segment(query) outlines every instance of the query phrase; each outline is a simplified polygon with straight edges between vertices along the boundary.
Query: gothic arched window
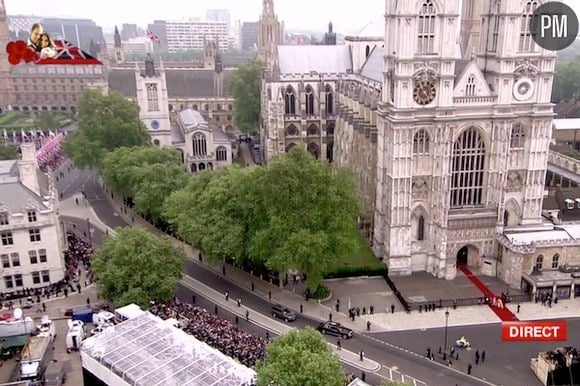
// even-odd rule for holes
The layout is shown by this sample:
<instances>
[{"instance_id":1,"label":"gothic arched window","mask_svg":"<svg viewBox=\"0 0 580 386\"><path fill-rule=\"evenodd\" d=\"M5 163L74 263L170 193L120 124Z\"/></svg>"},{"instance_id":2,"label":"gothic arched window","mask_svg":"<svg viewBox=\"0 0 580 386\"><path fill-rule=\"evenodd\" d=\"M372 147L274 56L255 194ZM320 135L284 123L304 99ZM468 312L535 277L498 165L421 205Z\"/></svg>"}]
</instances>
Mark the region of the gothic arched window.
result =
<instances>
[{"instance_id":1,"label":"gothic arched window","mask_svg":"<svg viewBox=\"0 0 580 386\"><path fill-rule=\"evenodd\" d=\"M286 130L286 136L298 136L299 134L299 132L295 125L292 124L288 126Z\"/></svg>"},{"instance_id":2,"label":"gothic arched window","mask_svg":"<svg viewBox=\"0 0 580 386\"><path fill-rule=\"evenodd\" d=\"M285 114L289 114L293 115L296 114L296 98L294 90L291 86L286 87L285 96Z\"/></svg>"},{"instance_id":3,"label":"gothic arched window","mask_svg":"<svg viewBox=\"0 0 580 386\"><path fill-rule=\"evenodd\" d=\"M207 145L206 136L202 133L197 133L193 134L192 139L192 152L193 156L206 156L207 154Z\"/></svg>"},{"instance_id":4,"label":"gothic arched window","mask_svg":"<svg viewBox=\"0 0 580 386\"><path fill-rule=\"evenodd\" d=\"M421 129L416 132L416 133L414 137L413 144L413 153L416 154L428 154L429 152L429 138L428 134L425 130Z\"/></svg>"},{"instance_id":5,"label":"gothic arched window","mask_svg":"<svg viewBox=\"0 0 580 386\"><path fill-rule=\"evenodd\" d=\"M306 107L305 105L307 115L313 115L314 113L314 92L311 86L309 85L308 85L305 90L306 94Z\"/></svg>"},{"instance_id":6,"label":"gothic arched window","mask_svg":"<svg viewBox=\"0 0 580 386\"><path fill-rule=\"evenodd\" d=\"M227 161L227 149L223 146L219 146L216 150L216 157L217 161Z\"/></svg>"},{"instance_id":7,"label":"gothic arched window","mask_svg":"<svg viewBox=\"0 0 580 386\"><path fill-rule=\"evenodd\" d=\"M510 147L515 149L516 148L524 148L525 142L525 133L523 127L520 123L516 123L512 128L511 136L510 141Z\"/></svg>"},{"instance_id":8,"label":"gothic arched window","mask_svg":"<svg viewBox=\"0 0 580 386\"><path fill-rule=\"evenodd\" d=\"M480 205L483 201L485 169L485 145L478 129L474 127L470 127L461 134L454 143L452 156L451 207L457 207L475 205Z\"/></svg>"},{"instance_id":9,"label":"gothic arched window","mask_svg":"<svg viewBox=\"0 0 580 386\"><path fill-rule=\"evenodd\" d=\"M556 270L557 269L559 268L559 258L560 258L559 254L554 254L552 258L552 269Z\"/></svg>"},{"instance_id":10,"label":"gothic arched window","mask_svg":"<svg viewBox=\"0 0 580 386\"><path fill-rule=\"evenodd\" d=\"M334 134L335 129L335 125L334 123L330 123L328 124L327 125L326 132L327 136L333 136Z\"/></svg>"},{"instance_id":11,"label":"gothic arched window","mask_svg":"<svg viewBox=\"0 0 580 386\"><path fill-rule=\"evenodd\" d=\"M530 29L531 22L534 17L534 12L539 6L538 1L526 1L522 14L521 21L520 31L519 52L532 52L536 50L536 45L532 37L533 33Z\"/></svg>"},{"instance_id":12,"label":"gothic arched window","mask_svg":"<svg viewBox=\"0 0 580 386\"><path fill-rule=\"evenodd\" d=\"M418 27L417 34L418 41L417 52L421 54L435 53L435 27L436 13L435 6L431 0L426 0L420 7L417 26Z\"/></svg>"},{"instance_id":13,"label":"gothic arched window","mask_svg":"<svg viewBox=\"0 0 580 386\"><path fill-rule=\"evenodd\" d=\"M470 75L468 78L465 91L466 96L474 96L475 94L476 87L475 82L475 77L474 75Z\"/></svg>"},{"instance_id":14,"label":"gothic arched window","mask_svg":"<svg viewBox=\"0 0 580 386\"><path fill-rule=\"evenodd\" d=\"M325 106L327 114L333 114L334 109L333 102L334 102L333 97L333 93L332 89L330 85L326 85L325 90Z\"/></svg>"},{"instance_id":15,"label":"gothic arched window","mask_svg":"<svg viewBox=\"0 0 580 386\"><path fill-rule=\"evenodd\" d=\"M370 54L370 47L368 44L365 49L365 57L368 57Z\"/></svg>"},{"instance_id":16,"label":"gothic arched window","mask_svg":"<svg viewBox=\"0 0 580 386\"><path fill-rule=\"evenodd\" d=\"M317 126L313 124L309 126L307 130L307 134L310 136L315 136L319 134L319 131Z\"/></svg>"},{"instance_id":17,"label":"gothic arched window","mask_svg":"<svg viewBox=\"0 0 580 386\"><path fill-rule=\"evenodd\" d=\"M423 241L425 238L425 218L422 214L420 217L419 215L417 226L417 240L419 241Z\"/></svg>"},{"instance_id":18,"label":"gothic arched window","mask_svg":"<svg viewBox=\"0 0 580 386\"><path fill-rule=\"evenodd\" d=\"M535 269L540 270L542 270L543 266L543 258L544 258L542 254L541 254L537 256L535 265Z\"/></svg>"},{"instance_id":19,"label":"gothic arched window","mask_svg":"<svg viewBox=\"0 0 580 386\"><path fill-rule=\"evenodd\" d=\"M490 52L496 52L497 50L499 33L500 17L500 7L501 3L500 0L496 0L494 5L492 9L490 9L489 26L490 28L487 29L488 39L481 39L481 44L482 50Z\"/></svg>"}]
</instances>

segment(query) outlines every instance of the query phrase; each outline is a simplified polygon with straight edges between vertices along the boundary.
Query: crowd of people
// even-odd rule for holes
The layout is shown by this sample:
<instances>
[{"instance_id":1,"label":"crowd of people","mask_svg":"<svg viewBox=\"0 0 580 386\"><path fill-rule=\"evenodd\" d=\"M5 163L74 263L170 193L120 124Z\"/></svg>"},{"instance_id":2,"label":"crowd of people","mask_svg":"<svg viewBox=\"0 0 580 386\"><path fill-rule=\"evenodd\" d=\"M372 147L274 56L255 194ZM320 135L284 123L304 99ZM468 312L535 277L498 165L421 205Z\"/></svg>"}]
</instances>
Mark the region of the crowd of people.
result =
<instances>
[{"instance_id":1,"label":"crowd of people","mask_svg":"<svg viewBox=\"0 0 580 386\"><path fill-rule=\"evenodd\" d=\"M194 306L175 299L167 304L156 304L151 307L150 312L164 319L173 318L181 322L184 331L192 335L197 339L217 349L224 354L234 358L244 365L250 367L254 366L258 360L262 360L265 356L267 340L242 331L232 323L226 320L222 319L203 308Z\"/></svg>"},{"instance_id":2,"label":"crowd of people","mask_svg":"<svg viewBox=\"0 0 580 386\"><path fill-rule=\"evenodd\" d=\"M0 302L10 308L15 307L15 301L18 301L18 306L22 306L22 300L27 298L29 302L41 303L41 298L47 299L53 296L59 296L63 293L66 297L69 292L73 292L80 287L80 269L81 264L89 274L90 279L90 262L93 252L93 250L88 243L70 232L67 235L68 247L64 253L66 270L64 279L60 281L44 287L18 289L13 291L0 293Z\"/></svg>"}]
</instances>

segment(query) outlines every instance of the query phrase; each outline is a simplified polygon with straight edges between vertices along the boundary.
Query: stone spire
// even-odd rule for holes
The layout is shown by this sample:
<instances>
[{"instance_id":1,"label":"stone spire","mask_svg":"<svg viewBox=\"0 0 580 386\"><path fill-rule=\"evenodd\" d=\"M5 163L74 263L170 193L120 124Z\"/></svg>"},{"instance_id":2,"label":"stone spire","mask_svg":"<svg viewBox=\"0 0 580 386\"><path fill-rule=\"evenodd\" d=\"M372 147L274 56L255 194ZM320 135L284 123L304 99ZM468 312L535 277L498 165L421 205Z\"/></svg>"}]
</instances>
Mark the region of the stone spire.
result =
<instances>
[{"instance_id":1,"label":"stone spire","mask_svg":"<svg viewBox=\"0 0 580 386\"><path fill-rule=\"evenodd\" d=\"M148 53L145 59L145 76L148 77L154 77L156 76L155 71L155 67L153 58L150 53Z\"/></svg>"},{"instance_id":2,"label":"stone spire","mask_svg":"<svg viewBox=\"0 0 580 386\"><path fill-rule=\"evenodd\" d=\"M264 68L267 72L271 71L273 60L276 55L277 49L278 46L283 44L283 39L284 35L283 28L283 24L279 22L274 10L273 0L263 0L263 5L262 14L259 21L259 31L258 42L259 58L262 63Z\"/></svg>"},{"instance_id":3,"label":"stone spire","mask_svg":"<svg viewBox=\"0 0 580 386\"><path fill-rule=\"evenodd\" d=\"M116 48L120 48L122 45L121 35L120 34L117 26L115 26L114 33L114 47Z\"/></svg>"}]
</instances>

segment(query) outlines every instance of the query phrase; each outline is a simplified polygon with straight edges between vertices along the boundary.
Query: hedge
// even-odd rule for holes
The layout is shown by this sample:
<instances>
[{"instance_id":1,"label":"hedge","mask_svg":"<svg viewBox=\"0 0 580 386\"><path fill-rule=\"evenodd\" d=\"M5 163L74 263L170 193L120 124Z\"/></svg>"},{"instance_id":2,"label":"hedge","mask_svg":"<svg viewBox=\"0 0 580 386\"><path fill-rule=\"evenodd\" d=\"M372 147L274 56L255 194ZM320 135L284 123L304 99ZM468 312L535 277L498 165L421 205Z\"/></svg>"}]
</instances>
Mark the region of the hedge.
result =
<instances>
[{"instance_id":1,"label":"hedge","mask_svg":"<svg viewBox=\"0 0 580 386\"><path fill-rule=\"evenodd\" d=\"M324 279L341 278L363 276L382 276L386 275L387 271L387 266L377 266L371 267L367 266L363 267L356 267L342 266L344 267L339 267L325 274Z\"/></svg>"}]
</instances>

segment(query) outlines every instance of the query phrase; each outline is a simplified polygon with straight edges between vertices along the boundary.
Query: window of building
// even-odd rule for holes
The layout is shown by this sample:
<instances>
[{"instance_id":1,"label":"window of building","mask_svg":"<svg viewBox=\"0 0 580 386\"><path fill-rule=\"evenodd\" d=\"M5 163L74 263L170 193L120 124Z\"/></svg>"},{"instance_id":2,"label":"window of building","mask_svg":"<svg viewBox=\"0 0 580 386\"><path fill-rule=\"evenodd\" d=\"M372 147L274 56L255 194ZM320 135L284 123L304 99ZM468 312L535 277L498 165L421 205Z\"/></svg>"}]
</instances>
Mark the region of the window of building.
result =
<instances>
[{"instance_id":1,"label":"window of building","mask_svg":"<svg viewBox=\"0 0 580 386\"><path fill-rule=\"evenodd\" d=\"M290 86L289 85L286 89L285 96L285 114L289 114L293 115L296 114L296 100L294 89Z\"/></svg>"},{"instance_id":2,"label":"window of building","mask_svg":"<svg viewBox=\"0 0 580 386\"><path fill-rule=\"evenodd\" d=\"M15 286L18 287L22 287L23 285L23 281L22 274L18 274L14 275Z\"/></svg>"},{"instance_id":3,"label":"window of building","mask_svg":"<svg viewBox=\"0 0 580 386\"><path fill-rule=\"evenodd\" d=\"M535 265L535 269L538 270L542 270L543 266L543 254L542 256L541 254L537 256Z\"/></svg>"},{"instance_id":4,"label":"window of building","mask_svg":"<svg viewBox=\"0 0 580 386\"><path fill-rule=\"evenodd\" d=\"M5 286L8 289L10 289L14 287L13 279L12 276L8 275L9 276L4 276Z\"/></svg>"},{"instance_id":5,"label":"window of building","mask_svg":"<svg viewBox=\"0 0 580 386\"><path fill-rule=\"evenodd\" d=\"M230 104L228 106L228 111L232 111L233 110L233 106L234 105Z\"/></svg>"},{"instance_id":6,"label":"window of building","mask_svg":"<svg viewBox=\"0 0 580 386\"><path fill-rule=\"evenodd\" d=\"M158 94L157 84L153 83L149 83L147 84L146 85L146 91L148 106L148 110L151 111L159 111L159 107Z\"/></svg>"},{"instance_id":7,"label":"window of building","mask_svg":"<svg viewBox=\"0 0 580 386\"><path fill-rule=\"evenodd\" d=\"M425 219L423 215L420 215L418 219L417 238L418 241L423 241L425 237Z\"/></svg>"},{"instance_id":8,"label":"window of building","mask_svg":"<svg viewBox=\"0 0 580 386\"><path fill-rule=\"evenodd\" d=\"M41 270L42 280L45 283L50 282L50 274L49 270L43 270L42 272Z\"/></svg>"},{"instance_id":9,"label":"window of building","mask_svg":"<svg viewBox=\"0 0 580 386\"><path fill-rule=\"evenodd\" d=\"M41 263L46 263L47 261L47 253L46 249L39 249L38 252L38 256Z\"/></svg>"},{"instance_id":10,"label":"window of building","mask_svg":"<svg viewBox=\"0 0 580 386\"><path fill-rule=\"evenodd\" d=\"M557 270L559 267L559 258L560 258L559 254L554 254L552 258L552 269Z\"/></svg>"},{"instance_id":11,"label":"window of building","mask_svg":"<svg viewBox=\"0 0 580 386\"><path fill-rule=\"evenodd\" d=\"M305 89L306 97L306 107L305 105L306 110L306 114L311 115L315 114L314 113L314 93L312 88L309 84Z\"/></svg>"},{"instance_id":12,"label":"window of building","mask_svg":"<svg viewBox=\"0 0 580 386\"><path fill-rule=\"evenodd\" d=\"M216 149L216 157L217 161L227 161L227 150L225 147L221 146Z\"/></svg>"},{"instance_id":13,"label":"window of building","mask_svg":"<svg viewBox=\"0 0 580 386\"><path fill-rule=\"evenodd\" d=\"M9 255L7 254L3 254L1 255L0 256L0 260L1 258L3 268L10 268L10 262Z\"/></svg>"},{"instance_id":14,"label":"window of building","mask_svg":"<svg viewBox=\"0 0 580 386\"><path fill-rule=\"evenodd\" d=\"M14 244L12 232L8 232L10 231L6 232L2 232L1 234L2 244L4 246L12 245Z\"/></svg>"},{"instance_id":15,"label":"window of building","mask_svg":"<svg viewBox=\"0 0 580 386\"><path fill-rule=\"evenodd\" d=\"M216 109L217 111L221 111L222 109L222 108L221 104L217 104Z\"/></svg>"},{"instance_id":16,"label":"window of building","mask_svg":"<svg viewBox=\"0 0 580 386\"><path fill-rule=\"evenodd\" d=\"M434 53L435 49L434 45L435 41L435 28L436 12L435 7L431 0L423 2L419 11L418 22L418 43L417 52L423 54Z\"/></svg>"},{"instance_id":17,"label":"window of building","mask_svg":"<svg viewBox=\"0 0 580 386\"><path fill-rule=\"evenodd\" d=\"M524 148L525 142L525 133L523 127L520 123L516 123L512 128L510 143L510 147L513 148Z\"/></svg>"},{"instance_id":18,"label":"window of building","mask_svg":"<svg viewBox=\"0 0 580 386\"><path fill-rule=\"evenodd\" d=\"M207 154L207 145L206 136L202 133L197 132L199 133L195 133L192 137L193 156L206 156Z\"/></svg>"},{"instance_id":19,"label":"window of building","mask_svg":"<svg viewBox=\"0 0 580 386\"><path fill-rule=\"evenodd\" d=\"M7 212L4 212L0 213L0 225L9 225L9 216Z\"/></svg>"},{"instance_id":20,"label":"window of building","mask_svg":"<svg viewBox=\"0 0 580 386\"><path fill-rule=\"evenodd\" d=\"M156 146L160 146L160 141L156 139L156 140L153 141L153 144Z\"/></svg>"},{"instance_id":21,"label":"window of building","mask_svg":"<svg viewBox=\"0 0 580 386\"><path fill-rule=\"evenodd\" d=\"M428 133L424 130L420 128L415 134L413 142L413 153L416 154L428 154L429 152L429 137Z\"/></svg>"},{"instance_id":22,"label":"window of building","mask_svg":"<svg viewBox=\"0 0 580 386\"><path fill-rule=\"evenodd\" d=\"M334 109L334 105L333 94L332 89L330 85L326 85L325 90L325 106L327 114L333 114Z\"/></svg>"},{"instance_id":23,"label":"window of building","mask_svg":"<svg viewBox=\"0 0 580 386\"><path fill-rule=\"evenodd\" d=\"M232 120L232 116L231 115L227 115L226 119L227 117L227 121L231 121Z\"/></svg>"},{"instance_id":24,"label":"window of building","mask_svg":"<svg viewBox=\"0 0 580 386\"><path fill-rule=\"evenodd\" d=\"M204 110L207 111L209 111L209 105L207 104L204 105Z\"/></svg>"},{"instance_id":25,"label":"window of building","mask_svg":"<svg viewBox=\"0 0 580 386\"><path fill-rule=\"evenodd\" d=\"M37 220L37 218L36 211L35 211L32 210L27 212L28 222L36 222Z\"/></svg>"},{"instance_id":26,"label":"window of building","mask_svg":"<svg viewBox=\"0 0 580 386\"><path fill-rule=\"evenodd\" d=\"M335 127L334 123L330 123L327 125L326 132L327 136L332 136L334 135Z\"/></svg>"},{"instance_id":27,"label":"window of building","mask_svg":"<svg viewBox=\"0 0 580 386\"><path fill-rule=\"evenodd\" d=\"M40 230L41 229L30 229L29 232L30 242L37 242L41 241Z\"/></svg>"},{"instance_id":28,"label":"window of building","mask_svg":"<svg viewBox=\"0 0 580 386\"><path fill-rule=\"evenodd\" d=\"M475 205L479 205L484 201L483 193L485 170L485 145L477 128L471 127L461 134L454 143L452 158L451 207L457 207Z\"/></svg>"},{"instance_id":29,"label":"window of building","mask_svg":"<svg viewBox=\"0 0 580 386\"><path fill-rule=\"evenodd\" d=\"M38 259L37 252L36 250L30 250L29 253L30 263L32 264L36 264L38 263Z\"/></svg>"},{"instance_id":30,"label":"window of building","mask_svg":"<svg viewBox=\"0 0 580 386\"><path fill-rule=\"evenodd\" d=\"M220 121L220 116L218 115L215 116L215 121L218 122Z\"/></svg>"},{"instance_id":31,"label":"window of building","mask_svg":"<svg viewBox=\"0 0 580 386\"><path fill-rule=\"evenodd\" d=\"M40 284L41 280L40 277L40 273L36 271L34 272L32 272L32 276L33 284Z\"/></svg>"},{"instance_id":32,"label":"window of building","mask_svg":"<svg viewBox=\"0 0 580 386\"><path fill-rule=\"evenodd\" d=\"M475 81L475 77L474 75L470 75L468 78L465 91L466 96L474 96L475 94L475 86L476 88Z\"/></svg>"},{"instance_id":33,"label":"window of building","mask_svg":"<svg viewBox=\"0 0 580 386\"><path fill-rule=\"evenodd\" d=\"M532 52L536 50L536 46L534 41L532 37L533 31L530 30L530 25L534 17L534 12L539 5L537 1L527 1L524 7L521 19L520 31L519 52Z\"/></svg>"},{"instance_id":34,"label":"window of building","mask_svg":"<svg viewBox=\"0 0 580 386\"><path fill-rule=\"evenodd\" d=\"M13 267L19 267L20 265L20 260L19 253L15 252L10 254L10 255Z\"/></svg>"}]
</instances>

